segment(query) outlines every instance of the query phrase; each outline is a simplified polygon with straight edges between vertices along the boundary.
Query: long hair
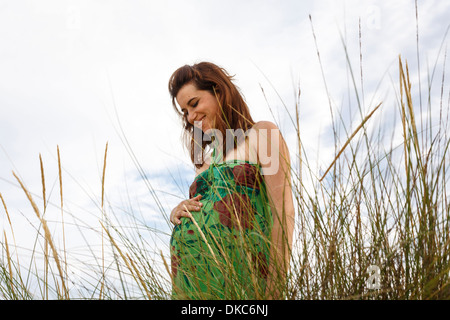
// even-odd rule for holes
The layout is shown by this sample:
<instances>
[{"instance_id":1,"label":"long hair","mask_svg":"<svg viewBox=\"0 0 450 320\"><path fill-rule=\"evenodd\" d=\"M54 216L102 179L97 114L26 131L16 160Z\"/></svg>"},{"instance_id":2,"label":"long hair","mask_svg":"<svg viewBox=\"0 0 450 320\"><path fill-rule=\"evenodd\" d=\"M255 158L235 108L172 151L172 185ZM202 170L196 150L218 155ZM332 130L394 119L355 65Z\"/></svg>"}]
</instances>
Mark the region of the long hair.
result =
<instances>
[{"instance_id":1,"label":"long hair","mask_svg":"<svg viewBox=\"0 0 450 320\"><path fill-rule=\"evenodd\" d=\"M192 65L185 65L177 69L172 75L169 81L169 90L172 100L172 104L175 110L181 118L184 128L183 137L190 152L191 160L199 169L204 163L203 151L201 159L196 159L194 149L195 144L200 142L194 140L194 130L201 130L188 122L187 116L182 113L177 107L176 102L176 97L181 88L188 83L194 84L197 89L208 91L217 98L219 106L219 113L216 118L216 128L220 131L225 138L227 129L241 129L245 132L254 125L249 109L239 89L233 82L233 77L228 74L226 70L210 62L202 62ZM213 141L202 139L201 144L202 150ZM226 150L232 150L227 148L226 141L223 141L223 155L226 156ZM232 148L236 148L236 140Z\"/></svg>"}]
</instances>

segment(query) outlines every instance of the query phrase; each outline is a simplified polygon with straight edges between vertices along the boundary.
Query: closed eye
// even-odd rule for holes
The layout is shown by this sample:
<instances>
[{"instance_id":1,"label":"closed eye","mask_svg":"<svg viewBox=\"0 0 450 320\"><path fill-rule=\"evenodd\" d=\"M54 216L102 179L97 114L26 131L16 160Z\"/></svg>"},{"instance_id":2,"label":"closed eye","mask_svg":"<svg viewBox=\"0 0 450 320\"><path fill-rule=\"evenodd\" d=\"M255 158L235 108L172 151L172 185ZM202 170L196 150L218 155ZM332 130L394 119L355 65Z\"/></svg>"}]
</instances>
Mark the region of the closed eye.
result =
<instances>
[{"instance_id":1,"label":"closed eye","mask_svg":"<svg viewBox=\"0 0 450 320\"><path fill-rule=\"evenodd\" d=\"M198 99L194 102L193 102L195 98L192 98L187 104L193 108L194 108L198 105L199 101L199 99ZM182 108L181 111L182 112L184 117L187 117L188 115L188 111L186 109Z\"/></svg>"},{"instance_id":2,"label":"closed eye","mask_svg":"<svg viewBox=\"0 0 450 320\"><path fill-rule=\"evenodd\" d=\"M199 99L198 97L194 97L190 99L187 103L188 106L195 107L198 105Z\"/></svg>"}]
</instances>

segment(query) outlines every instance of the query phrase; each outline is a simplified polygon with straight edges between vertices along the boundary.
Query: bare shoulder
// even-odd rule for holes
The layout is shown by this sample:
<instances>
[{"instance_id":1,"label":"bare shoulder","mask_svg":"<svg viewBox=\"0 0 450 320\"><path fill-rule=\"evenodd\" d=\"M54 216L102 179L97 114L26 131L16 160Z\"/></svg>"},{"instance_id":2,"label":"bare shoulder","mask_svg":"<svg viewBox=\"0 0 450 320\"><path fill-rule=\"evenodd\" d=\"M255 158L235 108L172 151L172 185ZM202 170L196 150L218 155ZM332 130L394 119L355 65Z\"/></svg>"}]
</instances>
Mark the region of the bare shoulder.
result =
<instances>
[{"instance_id":1,"label":"bare shoulder","mask_svg":"<svg viewBox=\"0 0 450 320\"><path fill-rule=\"evenodd\" d=\"M256 132L258 137L258 142L262 137L262 139L267 141L269 143L274 139L279 140L279 139L283 140L283 138L280 130L277 125L270 121L259 121L254 124L252 128ZM272 141L275 142L277 141ZM259 141L258 144L260 143Z\"/></svg>"},{"instance_id":2,"label":"bare shoulder","mask_svg":"<svg viewBox=\"0 0 450 320\"><path fill-rule=\"evenodd\" d=\"M278 172L278 166L281 160L286 163L289 163L289 150L280 130L277 125L270 121L260 121L255 123L253 127L257 133L257 152L259 161L268 165L262 167L266 169L266 173L271 174Z\"/></svg>"},{"instance_id":3,"label":"bare shoulder","mask_svg":"<svg viewBox=\"0 0 450 320\"><path fill-rule=\"evenodd\" d=\"M263 129L279 129L273 122L269 121L258 121L260 122L256 122L252 127L253 128L256 130Z\"/></svg>"}]
</instances>

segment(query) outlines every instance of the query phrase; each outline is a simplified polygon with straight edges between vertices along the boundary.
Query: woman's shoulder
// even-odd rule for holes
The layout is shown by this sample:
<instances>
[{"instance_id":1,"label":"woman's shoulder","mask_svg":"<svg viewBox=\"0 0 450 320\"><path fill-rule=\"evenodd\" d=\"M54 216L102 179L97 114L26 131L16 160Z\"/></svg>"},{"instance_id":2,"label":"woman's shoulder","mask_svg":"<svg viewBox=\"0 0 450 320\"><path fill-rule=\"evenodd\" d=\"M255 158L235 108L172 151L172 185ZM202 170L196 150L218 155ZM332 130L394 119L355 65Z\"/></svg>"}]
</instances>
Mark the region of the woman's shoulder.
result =
<instances>
[{"instance_id":1,"label":"woman's shoulder","mask_svg":"<svg viewBox=\"0 0 450 320\"><path fill-rule=\"evenodd\" d=\"M255 124L251 127L256 130L263 129L278 129L277 125L270 121L265 121L265 120L263 121L259 121L255 123Z\"/></svg>"},{"instance_id":2,"label":"woman's shoulder","mask_svg":"<svg viewBox=\"0 0 450 320\"><path fill-rule=\"evenodd\" d=\"M274 138L277 139L281 136L281 134L280 130L276 124L270 121L260 121L255 123L252 127L253 131L253 138L257 137L256 138L256 142L259 146L261 142L260 140L267 141L273 140Z\"/></svg>"},{"instance_id":3,"label":"woman's shoulder","mask_svg":"<svg viewBox=\"0 0 450 320\"><path fill-rule=\"evenodd\" d=\"M274 123L270 121L260 121L255 123L253 127L255 131L257 138L257 151L258 155L262 152L267 152L268 149L277 151L287 155L288 151L287 146L282 134L278 126Z\"/></svg>"}]
</instances>

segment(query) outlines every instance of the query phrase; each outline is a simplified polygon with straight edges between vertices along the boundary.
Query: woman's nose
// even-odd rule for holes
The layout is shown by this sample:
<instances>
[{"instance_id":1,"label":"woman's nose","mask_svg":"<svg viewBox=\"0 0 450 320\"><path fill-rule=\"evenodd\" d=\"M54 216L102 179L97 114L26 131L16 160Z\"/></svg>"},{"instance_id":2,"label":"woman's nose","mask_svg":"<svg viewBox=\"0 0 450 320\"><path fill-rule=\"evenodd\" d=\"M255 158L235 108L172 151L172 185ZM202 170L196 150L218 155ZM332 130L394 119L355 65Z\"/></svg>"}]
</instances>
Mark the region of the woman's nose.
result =
<instances>
[{"instance_id":1,"label":"woman's nose","mask_svg":"<svg viewBox=\"0 0 450 320\"><path fill-rule=\"evenodd\" d=\"M196 112L198 111L191 110L188 114L187 118L189 123L193 125L195 125L195 122L198 121L199 121L199 119L203 117L203 114L201 113Z\"/></svg>"},{"instance_id":2,"label":"woman's nose","mask_svg":"<svg viewBox=\"0 0 450 320\"><path fill-rule=\"evenodd\" d=\"M188 114L187 119L189 123L193 125L194 123L195 117L195 113L193 110L192 112L188 112Z\"/></svg>"}]
</instances>

